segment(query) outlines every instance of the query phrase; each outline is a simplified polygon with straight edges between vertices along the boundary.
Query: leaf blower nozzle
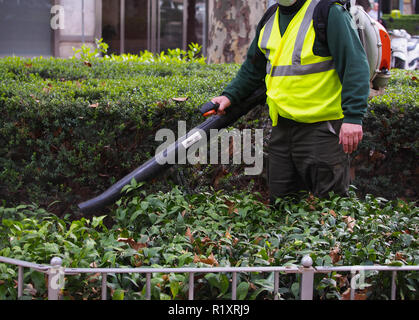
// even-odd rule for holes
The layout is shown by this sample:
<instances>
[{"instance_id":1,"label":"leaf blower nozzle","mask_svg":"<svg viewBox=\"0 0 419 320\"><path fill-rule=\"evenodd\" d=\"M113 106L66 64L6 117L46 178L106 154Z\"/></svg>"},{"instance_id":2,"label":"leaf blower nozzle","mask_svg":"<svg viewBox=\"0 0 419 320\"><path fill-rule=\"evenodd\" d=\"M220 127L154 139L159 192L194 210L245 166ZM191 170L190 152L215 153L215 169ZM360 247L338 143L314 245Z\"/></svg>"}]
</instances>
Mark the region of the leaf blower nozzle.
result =
<instances>
[{"instance_id":1,"label":"leaf blower nozzle","mask_svg":"<svg viewBox=\"0 0 419 320\"><path fill-rule=\"evenodd\" d=\"M149 180L157 176L169 168L172 164L161 164L160 158L163 154L166 159L174 155L175 159L179 159L179 155L185 155L188 148L200 140L201 135L197 134L197 131L202 130L206 133L207 141L210 137L210 130L215 128L219 130L230 126L235 123L238 119L245 115L256 106L265 104L266 100L266 86L262 83L260 87L254 91L251 95L239 103L231 105L226 111L225 115L216 115L219 105L211 102L206 103L200 107L201 113L205 116L213 115L175 142L142 165L127 175L96 197L81 203L78 206L82 213L93 213L100 210L107 205L114 203L122 196L121 191L123 187L131 183L132 179L138 182Z\"/></svg>"}]
</instances>

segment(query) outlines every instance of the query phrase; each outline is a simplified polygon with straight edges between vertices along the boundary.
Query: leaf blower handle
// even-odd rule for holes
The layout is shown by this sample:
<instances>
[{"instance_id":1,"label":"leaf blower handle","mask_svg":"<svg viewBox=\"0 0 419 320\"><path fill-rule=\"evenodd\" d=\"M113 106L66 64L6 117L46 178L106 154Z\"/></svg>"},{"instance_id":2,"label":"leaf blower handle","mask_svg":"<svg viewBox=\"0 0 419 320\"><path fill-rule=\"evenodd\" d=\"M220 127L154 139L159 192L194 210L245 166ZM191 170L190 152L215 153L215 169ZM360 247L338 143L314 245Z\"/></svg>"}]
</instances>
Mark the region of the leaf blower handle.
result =
<instances>
[{"instance_id":1,"label":"leaf blower handle","mask_svg":"<svg viewBox=\"0 0 419 320\"><path fill-rule=\"evenodd\" d=\"M220 105L218 103L214 103L210 101L204 104L200 107L200 111L204 117L207 117L211 115L215 115Z\"/></svg>"}]
</instances>

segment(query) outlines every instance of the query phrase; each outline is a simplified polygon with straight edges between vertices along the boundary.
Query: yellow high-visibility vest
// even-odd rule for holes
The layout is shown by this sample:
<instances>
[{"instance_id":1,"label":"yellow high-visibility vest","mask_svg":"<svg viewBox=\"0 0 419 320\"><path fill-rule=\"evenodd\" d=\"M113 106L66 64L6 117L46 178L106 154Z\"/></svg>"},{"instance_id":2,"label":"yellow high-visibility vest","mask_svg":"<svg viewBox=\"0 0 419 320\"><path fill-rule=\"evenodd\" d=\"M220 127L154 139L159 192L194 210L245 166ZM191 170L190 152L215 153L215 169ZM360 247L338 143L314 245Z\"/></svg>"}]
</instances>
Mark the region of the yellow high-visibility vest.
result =
<instances>
[{"instance_id":1,"label":"yellow high-visibility vest","mask_svg":"<svg viewBox=\"0 0 419 320\"><path fill-rule=\"evenodd\" d=\"M277 125L278 115L298 122L311 123L320 121L335 120L343 118L341 103L341 94L342 86L331 56L327 57L316 56L313 52L313 46L315 38L315 32L312 19L315 6L318 4L319 0L308 0L290 22L283 36L281 36L279 26L279 10L272 16L261 30L258 45L268 60L265 80L267 89L267 102L273 127Z\"/></svg>"}]
</instances>

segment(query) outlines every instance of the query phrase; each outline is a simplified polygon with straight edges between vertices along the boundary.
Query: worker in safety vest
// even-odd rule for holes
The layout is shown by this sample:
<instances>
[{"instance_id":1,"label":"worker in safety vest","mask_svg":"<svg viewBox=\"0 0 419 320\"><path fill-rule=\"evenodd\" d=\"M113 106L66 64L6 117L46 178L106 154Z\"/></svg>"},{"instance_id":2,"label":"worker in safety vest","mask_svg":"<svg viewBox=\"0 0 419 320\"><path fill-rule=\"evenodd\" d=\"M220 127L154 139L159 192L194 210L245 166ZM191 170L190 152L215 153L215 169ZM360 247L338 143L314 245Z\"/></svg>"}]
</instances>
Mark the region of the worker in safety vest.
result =
<instances>
[{"instance_id":1,"label":"worker in safety vest","mask_svg":"<svg viewBox=\"0 0 419 320\"><path fill-rule=\"evenodd\" d=\"M224 90L221 96L213 98L211 102L221 104L217 112L222 115L230 105L244 99L264 80L267 88L267 102L272 123L272 131L268 149L269 155L268 173L271 202L277 198L296 193L303 190L312 192L319 197L327 197L330 191L346 196L350 184L349 155L356 149L363 136L362 119L366 111L369 92L369 67L366 55L349 13L340 5L334 3L329 10L327 30L327 46L322 44L316 37L312 22L314 9L319 0L278 0L279 7L273 6L267 11L256 29L256 35L248 51L247 57L236 76Z\"/></svg>"}]
</instances>

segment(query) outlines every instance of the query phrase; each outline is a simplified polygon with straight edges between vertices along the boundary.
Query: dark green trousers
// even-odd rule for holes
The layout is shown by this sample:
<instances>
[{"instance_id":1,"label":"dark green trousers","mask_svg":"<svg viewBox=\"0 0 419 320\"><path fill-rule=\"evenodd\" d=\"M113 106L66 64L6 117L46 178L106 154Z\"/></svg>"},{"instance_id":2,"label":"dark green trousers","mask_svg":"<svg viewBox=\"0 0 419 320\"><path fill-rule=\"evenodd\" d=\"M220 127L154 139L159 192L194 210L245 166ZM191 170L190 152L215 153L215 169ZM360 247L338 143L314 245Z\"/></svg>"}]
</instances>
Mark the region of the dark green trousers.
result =
<instances>
[{"instance_id":1,"label":"dark green trousers","mask_svg":"<svg viewBox=\"0 0 419 320\"><path fill-rule=\"evenodd\" d=\"M342 147L339 143L339 134L342 120L327 121L310 124L300 123L284 118L280 118L277 126L273 127L269 144L269 157L268 174L271 203L274 203L276 198L297 193L301 191L311 191L316 197L328 197L328 193L332 191L343 196L347 195L350 181L349 162L349 155L345 154Z\"/></svg>"}]
</instances>

